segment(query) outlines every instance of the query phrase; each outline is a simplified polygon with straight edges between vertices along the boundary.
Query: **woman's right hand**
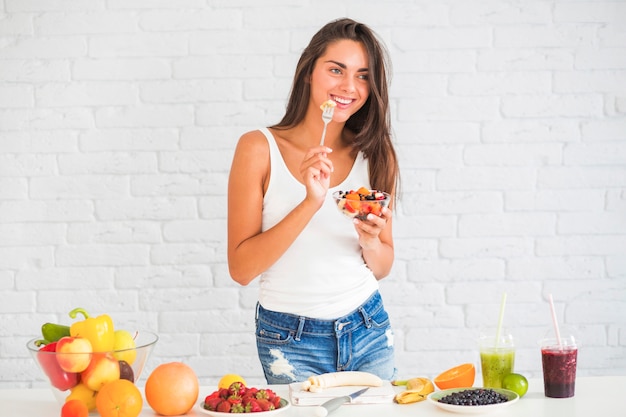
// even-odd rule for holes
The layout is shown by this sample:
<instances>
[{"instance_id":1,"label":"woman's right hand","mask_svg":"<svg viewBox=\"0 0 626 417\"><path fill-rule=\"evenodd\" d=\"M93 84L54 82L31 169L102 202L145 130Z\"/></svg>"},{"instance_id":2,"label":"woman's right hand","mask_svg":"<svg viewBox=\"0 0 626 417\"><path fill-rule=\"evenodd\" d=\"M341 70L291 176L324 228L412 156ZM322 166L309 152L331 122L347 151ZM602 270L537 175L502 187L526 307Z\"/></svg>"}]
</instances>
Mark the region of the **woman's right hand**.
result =
<instances>
[{"instance_id":1,"label":"woman's right hand","mask_svg":"<svg viewBox=\"0 0 626 417\"><path fill-rule=\"evenodd\" d=\"M328 153L332 152L331 148L324 146L318 146L309 149L302 162L300 168L300 173L306 188L306 199L316 204L318 208L322 206L330 185L330 176L334 169L332 162L328 157Z\"/></svg>"}]
</instances>

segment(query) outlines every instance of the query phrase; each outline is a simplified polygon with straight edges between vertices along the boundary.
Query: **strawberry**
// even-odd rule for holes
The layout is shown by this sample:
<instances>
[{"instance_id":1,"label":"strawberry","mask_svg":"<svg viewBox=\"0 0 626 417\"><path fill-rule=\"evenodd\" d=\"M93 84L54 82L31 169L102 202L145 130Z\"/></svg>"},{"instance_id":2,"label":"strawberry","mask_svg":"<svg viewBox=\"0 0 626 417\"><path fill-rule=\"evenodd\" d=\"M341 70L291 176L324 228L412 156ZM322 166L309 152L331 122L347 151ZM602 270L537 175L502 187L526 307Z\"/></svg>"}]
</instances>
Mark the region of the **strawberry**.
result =
<instances>
[{"instance_id":1,"label":"strawberry","mask_svg":"<svg viewBox=\"0 0 626 417\"><path fill-rule=\"evenodd\" d=\"M223 399L227 399L230 395L229 391L227 388L223 388L218 391L218 393L219 397Z\"/></svg>"},{"instance_id":2,"label":"strawberry","mask_svg":"<svg viewBox=\"0 0 626 417\"><path fill-rule=\"evenodd\" d=\"M245 408L245 412L259 412L263 411L258 403L259 402L255 399L251 398L249 402L246 406Z\"/></svg>"},{"instance_id":3,"label":"strawberry","mask_svg":"<svg viewBox=\"0 0 626 417\"><path fill-rule=\"evenodd\" d=\"M266 392L268 397L266 397L270 400L274 400L273 399L278 396L277 395L274 391L268 388L267 387Z\"/></svg>"},{"instance_id":4,"label":"strawberry","mask_svg":"<svg viewBox=\"0 0 626 417\"><path fill-rule=\"evenodd\" d=\"M261 399L257 399L257 402L262 411L270 411L275 409L274 405L266 398L259 398Z\"/></svg>"},{"instance_id":5,"label":"strawberry","mask_svg":"<svg viewBox=\"0 0 626 417\"><path fill-rule=\"evenodd\" d=\"M230 413L231 407L231 403L225 400L222 400L217 406L216 410L217 412Z\"/></svg>"},{"instance_id":6,"label":"strawberry","mask_svg":"<svg viewBox=\"0 0 626 417\"><path fill-rule=\"evenodd\" d=\"M227 401L232 405L242 404L242 399L240 396L234 395L232 395L228 397Z\"/></svg>"},{"instance_id":7,"label":"strawberry","mask_svg":"<svg viewBox=\"0 0 626 417\"><path fill-rule=\"evenodd\" d=\"M259 389L255 396L258 399L267 399L269 398L269 394L267 389Z\"/></svg>"},{"instance_id":8,"label":"strawberry","mask_svg":"<svg viewBox=\"0 0 626 417\"><path fill-rule=\"evenodd\" d=\"M276 410L277 409L281 407L280 401L281 403L281 397L276 395L270 399L270 401Z\"/></svg>"},{"instance_id":9,"label":"strawberry","mask_svg":"<svg viewBox=\"0 0 626 417\"><path fill-rule=\"evenodd\" d=\"M206 399L219 398L219 391L215 391L213 392L209 395L206 398Z\"/></svg>"},{"instance_id":10,"label":"strawberry","mask_svg":"<svg viewBox=\"0 0 626 417\"><path fill-rule=\"evenodd\" d=\"M246 393L246 388L244 384L238 381L232 383L228 389L230 396L241 396Z\"/></svg>"},{"instance_id":11,"label":"strawberry","mask_svg":"<svg viewBox=\"0 0 626 417\"><path fill-rule=\"evenodd\" d=\"M222 398L216 397L207 396L204 402L204 408L211 411L216 411L217 409L218 404L224 400L220 399Z\"/></svg>"}]
</instances>

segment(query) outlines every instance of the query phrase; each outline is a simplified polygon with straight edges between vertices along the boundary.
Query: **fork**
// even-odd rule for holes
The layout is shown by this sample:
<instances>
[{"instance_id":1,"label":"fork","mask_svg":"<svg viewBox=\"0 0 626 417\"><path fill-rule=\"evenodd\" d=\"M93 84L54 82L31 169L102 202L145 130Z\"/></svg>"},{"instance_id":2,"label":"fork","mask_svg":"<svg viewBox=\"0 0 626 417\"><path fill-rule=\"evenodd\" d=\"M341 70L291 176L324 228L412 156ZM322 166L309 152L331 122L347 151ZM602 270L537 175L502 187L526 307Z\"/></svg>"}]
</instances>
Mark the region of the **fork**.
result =
<instances>
[{"instance_id":1,"label":"fork","mask_svg":"<svg viewBox=\"0 0 626 417\"><path fill-rule=\"evenodd\" d=\"M325 106L325 107L322 113L322 119L324 123L324 126L321 138L320 145L321 146L323 146L327 127L328 124L332 119L334 111L334 106Z\"/></svg>"}]
</instances>

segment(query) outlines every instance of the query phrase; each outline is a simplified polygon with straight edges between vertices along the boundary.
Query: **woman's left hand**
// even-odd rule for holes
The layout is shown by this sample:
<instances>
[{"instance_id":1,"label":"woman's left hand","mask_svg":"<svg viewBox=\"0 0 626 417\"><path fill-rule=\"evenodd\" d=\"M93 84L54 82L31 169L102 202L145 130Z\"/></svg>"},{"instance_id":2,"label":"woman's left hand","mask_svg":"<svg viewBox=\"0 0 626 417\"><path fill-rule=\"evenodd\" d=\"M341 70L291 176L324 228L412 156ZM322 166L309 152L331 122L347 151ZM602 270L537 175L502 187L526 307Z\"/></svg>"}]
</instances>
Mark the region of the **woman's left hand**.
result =
<instances>
[{"instance_id":1,"label":"woman's left hand","mask_svg":"<svg viewBox=\"0 0 626 417\"><path fill-rule=\"evenodd\" d=\"M359 243L362 249L366 250L375 248L381 244L379 237L380 233L385 229L392 216L392 211L386 207L382 211L380 217L371 213L367 215L367 219L365 220L354 219L354 225L359 237Z\"/></svg>"}]
</instances>

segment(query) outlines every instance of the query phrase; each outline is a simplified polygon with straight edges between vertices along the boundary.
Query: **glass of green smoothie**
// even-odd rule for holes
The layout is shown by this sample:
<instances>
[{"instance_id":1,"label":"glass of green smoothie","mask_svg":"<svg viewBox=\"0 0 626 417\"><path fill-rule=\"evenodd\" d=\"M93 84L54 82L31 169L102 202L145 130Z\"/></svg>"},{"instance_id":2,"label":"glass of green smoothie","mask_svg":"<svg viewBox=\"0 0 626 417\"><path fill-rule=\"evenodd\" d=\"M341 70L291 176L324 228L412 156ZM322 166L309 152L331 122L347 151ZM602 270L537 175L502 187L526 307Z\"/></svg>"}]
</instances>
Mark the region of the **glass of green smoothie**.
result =
<instances>
[{"instance_id":1,"label":"glass of green smoothie","mask_svg":"<svg viewBox=\"0 0 626 417\"><path fill-rule=\"evenodd\" d=\"M502 388L502 381L505 376L514 372L515 352L515 348L512 335L503 332L497 341L495 335L484 335L480 337L479 342L482 375L483 379L483 387L488 388Z\"/></svg>"}]
</instances>

